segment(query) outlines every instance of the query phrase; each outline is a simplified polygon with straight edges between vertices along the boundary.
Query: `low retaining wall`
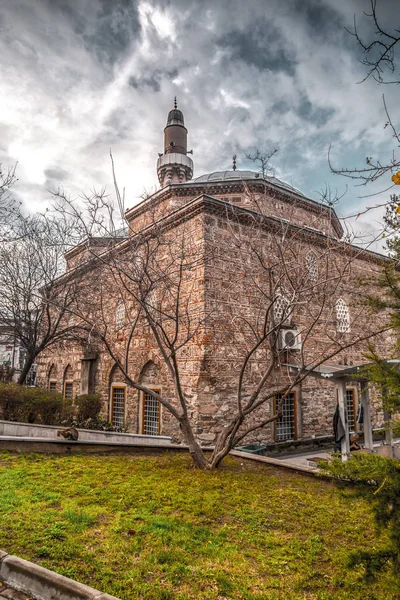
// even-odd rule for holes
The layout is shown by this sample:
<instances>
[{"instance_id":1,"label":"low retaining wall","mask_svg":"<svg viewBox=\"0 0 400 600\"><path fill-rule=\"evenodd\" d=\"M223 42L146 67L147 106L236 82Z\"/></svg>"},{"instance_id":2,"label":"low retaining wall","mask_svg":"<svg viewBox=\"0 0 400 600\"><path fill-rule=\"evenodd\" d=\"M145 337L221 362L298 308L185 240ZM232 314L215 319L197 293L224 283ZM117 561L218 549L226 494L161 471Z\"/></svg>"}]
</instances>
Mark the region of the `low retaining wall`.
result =
<instances>
[{"instance_id":1,"label":"low retaining wall","mask_svg":"<svg viewBox=\"0 0 400 600\"><path fill-rule=\"evenodd\" d=\"M0 582L37 600L119 600L112 596L53 572L28 561L19 558L0 551ZM11 598L14 596L6 596Z\"/></svg>"},{"instance_id":2,"label":"low retaining wall","mask_svg":"<svg viewBox=\"0 0 400 600\"><path fill-rule=\"evenodd\" d=\"M126 444L120 444L103 442L85 441L74 441L34 438L10 437L0 436L0 450L21 453L28 453L32 452L37 453L62 454L85 453L122 453L145 454L156 454L161 451L163 452L168 451L188 452L187 446L168 444L169 445L139 444L134 443Z\"/></svg>"},{"instance_id":3,"label":"low retaining wall","mask_svg":"<svg viewBox=\"0 0 400 600\"><path fill-rule=\"evenodd\" d=\"M117 444L129 444L142 445L163 446L172 444L172 439L167 436L157 436L123 433L101 431L82 429L77 429L79 433L79 441L103 442ZM54 440L54 439L61 440L57 435L57 431L67 428L63 426L53 426L37 424L31 424L0 420L0 441L2 436L10 438L18 437L27 438L36 438Z\"/></svg>"}]
</instances>

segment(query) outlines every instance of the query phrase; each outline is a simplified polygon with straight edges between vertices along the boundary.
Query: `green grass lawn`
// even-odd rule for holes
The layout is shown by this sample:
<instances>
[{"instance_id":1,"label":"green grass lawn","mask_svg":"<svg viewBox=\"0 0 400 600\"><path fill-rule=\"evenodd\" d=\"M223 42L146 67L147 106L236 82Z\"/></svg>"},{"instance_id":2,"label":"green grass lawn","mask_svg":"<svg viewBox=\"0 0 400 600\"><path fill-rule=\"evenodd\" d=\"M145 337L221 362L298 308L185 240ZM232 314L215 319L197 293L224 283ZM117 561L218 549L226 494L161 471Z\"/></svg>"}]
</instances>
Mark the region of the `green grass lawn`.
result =
<instances>
[{"instance_id":1,"label":"green grass lawn","mask_svg":"<svg viewBox=\"0 0 400 600\"><path fill-rule=\"evenodd\" d=\"M386 600L397 598L391 573L385 573L378 583L368 585L363 582L360 571L348 571L345 566L349 553L357 547L370 548L381 543L375 539L373 521L367 505L353 497L350 490L343 492L328 482L255 463L228 458L221 470L214 472L194 471L187 456L173 453L150 457L122 455L70 456L18 455L0 453L0 548L126 600L137 599L161 600L201 598L218 600L229 599L375 599Z\"/></svg>"}]
</instances>

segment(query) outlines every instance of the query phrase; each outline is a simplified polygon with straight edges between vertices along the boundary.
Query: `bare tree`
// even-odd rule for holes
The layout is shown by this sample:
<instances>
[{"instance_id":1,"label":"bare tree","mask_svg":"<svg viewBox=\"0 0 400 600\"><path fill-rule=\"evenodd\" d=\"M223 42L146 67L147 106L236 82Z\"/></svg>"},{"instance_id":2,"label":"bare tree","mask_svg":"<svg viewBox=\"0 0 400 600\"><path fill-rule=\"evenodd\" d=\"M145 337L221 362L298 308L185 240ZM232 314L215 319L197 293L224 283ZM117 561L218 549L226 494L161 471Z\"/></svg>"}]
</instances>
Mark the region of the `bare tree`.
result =
<instances>
[{"instance_id":1,"label":"bare tree","mask_svg":"<svg viewBox=\"0 0 400 600\"><path fill-rule=\"evenodd\" d=\"M261 177L265 179L270 175L274 175L274 169L270 163L272 157L278 152L278 148L273 148L264 151L257 149L252 153L250 152L245 154L246 159L247 159L254 163L258 169Z\"/></svg>"},{"instance_id":2,"label":"bare tree","mask_svg":"<svg viewBox=\"0 0 400 600\"><path fill-rule=\"evenodd\" d=\"M391 31L383 28L378 13L379 3L375 0L370 0L370 13L364 12L373 26L373 34L367 42L359 32L356 16L354 16L354 26L352 30L346 29L350 34L354 36L363 54L361 61L362 65L368 69L361 83L365 81L371 77L379 84L400 84L400 75L397 71L397 63L400 46L400 29L394 25ZM381 178L385 179L387 175L391 176L391 183L387 182L387 187L379 193L386 192L396 185L400 185L400 158L397 151L400 146L400 133L396 124L392 120L386 100L383 95L383 104L386 117L385 127L390 131L394 147L389 157L385 159L371 155L366 157L365 165L353 168L333 166L329 152L328 159L331 170L334 174L343 176L361 182L358 184L364 186ZM363 212L367 212L376 208L393 204L397 194L390 195L390 201L368 207ZM360 216L361 212L350 217Z\"/></svg>"},{"instance_id":3,"label":"bare tree","mask_svg":"<svg viewBox=\"0 0 400 600\"><path fill-rule=\"evenodd\" d=\"M13 215L16 209L16 207L11 194L11 189L16 182L16 169L17 165L5 169L0 162L0 226L2 227L7 226L9 229L10 223L10 219Z\"/></svg>"},{"instance_id":4,"label":"bare tree","mask_svg":"<svg viewBox=\"0 0 400 600\"><path fill-rule=\"evenodd\" d=\"M397 184L400 184L400 176L397 175L396 171L400 170L400 158L394 148L389 160L383 161L372 156L366 156L366 166L351 169L346 167L338 168L334 167L330 158L330 150L328 157L329 165L332 173L356 180L360 181L360 185L366 185L379 179L387 174L393 174L392 178L392 182L385 191ZM383 102L386 118L385 128L389 128L396 148L400 147L400 134L392 120L386 102L384 95Z\"/></svg>"},{"instance_id":5,"label":"bare tree","mask_svg":"<svg viewBox=\"0 0 400 600\"><path fill-rule=\"evenodd\" d=\"M53 282L64 269L64 254L73 239L73 228L71 222L48 215L25 216L18 210L14 215L13 227L5 232L0 250L0 322L14 338L18 340L26 353L18 383L23 384L38 354L60 340L72 335L73 329L64 318L73 299L77 281L66 282L62 288Z\"/></svg>"},{"instance_id":6,"label":"bare tree","mask_svg":"<svg viewBox=\"0 0 400 600\"><path fill-rule=\"evenodd\" d=\"M373 38L366 41L360 34L357 25L356 15L354 18L354 25L353 30L346 30L355 37L364 54L361 63L367 68L367 72L362 81L364 81L371 77L379 84L398 84L400 79L400 73L396 73L397 66L396 61L396 53L399 49L400 45L400 29L395 27L390 31L383 29L377 13L377 0L370 0L371 13L363 12L372 22L374 29L374 33Z\"/></svg>"},{"instance_id":7,"label":"bare tree","mask_svg":"<svg viewBox=\"0 0 400 600\"><path fill-rule=\"evenodd\" d=\"M129 385L153 397L177 420L196 467L216 468L230 450L255 431L279 419L286 396L307 377L310 371L342 352L385 330L385 325L372 325L359 301L350 273L352 265L363 252L329 235L321 235L312 228L312 218L306 228L266 214L265 196L256 196L248 189L248 198L257 210L244 209L216 199L206 199L200 209L214 218L220 229L214 231L212 226L200 236L196 235L197 221L188 217L176 223L174 215L161 216L147 212L147 224L123 240L113 237L105 227L104 211L107 200L103 194L92 195L86 203L85 214L65 196L59 193L57 211L79 219L82 233L89 235L95 230L108 243L101 248L88 244L86 258L55 283L60 289L75 276L79 279L78 291L69 309L76 317L76 327L102 350L106 351ZM206 371L212 358L230 354L234 379L230 412L218 436L210 457L206 456L196 436L191 400L192 386L187 361L193 351ZM165 369L166 385L160 394L140 381L137 366L151 350L156 352ZM338 326L333 299L344 292L353 302L352 318L360 333L349 333L346 320ZM216 269L229 269L229 276L225 276L225 295L238 300L223 304L211 285ZM302 340L298 351L290 354L281 341L289 325L295 325ZM318 254L309 254L310 241L319 247ZM297 369L293 373L285 363L296 361ZM270 404L278 398L276 412L270 411ZM138 352L141 340L145 349Z\"/></svg>"}]
</instances>

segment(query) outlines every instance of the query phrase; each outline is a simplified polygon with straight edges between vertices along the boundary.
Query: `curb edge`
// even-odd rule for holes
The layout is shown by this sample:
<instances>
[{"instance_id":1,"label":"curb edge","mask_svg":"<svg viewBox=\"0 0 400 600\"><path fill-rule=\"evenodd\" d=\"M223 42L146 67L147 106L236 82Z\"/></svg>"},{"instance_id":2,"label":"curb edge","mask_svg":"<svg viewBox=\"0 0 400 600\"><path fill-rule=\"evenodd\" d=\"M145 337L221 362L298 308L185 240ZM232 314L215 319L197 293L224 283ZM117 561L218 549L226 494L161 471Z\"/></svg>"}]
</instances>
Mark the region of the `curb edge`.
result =
<instances>
[{"instance_id":1,"label":"curb edge","mask_svg":"<svg viewBox=\"0 0 400 600\"><path fill-rule=\"evenodd\" d=\"M117 598L101 592L82 583L76 581L44 568L36 564L17 557L0 550L0 578L4 584L24 593L36 600L49 600L49 598L57 598L57 600L121 600Z\"/></svg>"}]
</instances>

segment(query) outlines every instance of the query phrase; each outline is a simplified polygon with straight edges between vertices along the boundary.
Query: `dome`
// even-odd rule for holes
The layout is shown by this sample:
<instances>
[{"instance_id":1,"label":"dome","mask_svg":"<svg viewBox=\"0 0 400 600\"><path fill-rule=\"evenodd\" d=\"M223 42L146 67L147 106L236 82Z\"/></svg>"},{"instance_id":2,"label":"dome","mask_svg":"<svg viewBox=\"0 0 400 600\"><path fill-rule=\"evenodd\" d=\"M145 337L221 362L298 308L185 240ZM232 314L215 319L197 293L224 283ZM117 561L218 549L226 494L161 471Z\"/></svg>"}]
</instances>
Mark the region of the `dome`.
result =
<instances>
[{"instance_id":1,"label":"dome","mask_svg":"<svg viewBox=\"0 0 400 600\"><path fill-rule=\"evenodd\" d=\"M167 127L171 125L179 125L184 126L184 119L182 111L176 108L174 108L169 112L167 122Z\"/></svg>"},{"instance_id":2,"label":"dome","mask_svg":"<svg viewBox=\"0 0 400 600\"><path fill-rule=\"evenodd\" d=\"M213 183L225 181L234 181L243 180L247 181L252 180L263 180L262 174L247 170L239 170L233 171L219 171L199 176L187 182L186 184L209 183ZM305 196L299 190L273 176L268 176L264 178L265 182L284 189L302 196Z\"/></svg>"}]
</instances>

